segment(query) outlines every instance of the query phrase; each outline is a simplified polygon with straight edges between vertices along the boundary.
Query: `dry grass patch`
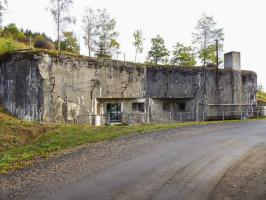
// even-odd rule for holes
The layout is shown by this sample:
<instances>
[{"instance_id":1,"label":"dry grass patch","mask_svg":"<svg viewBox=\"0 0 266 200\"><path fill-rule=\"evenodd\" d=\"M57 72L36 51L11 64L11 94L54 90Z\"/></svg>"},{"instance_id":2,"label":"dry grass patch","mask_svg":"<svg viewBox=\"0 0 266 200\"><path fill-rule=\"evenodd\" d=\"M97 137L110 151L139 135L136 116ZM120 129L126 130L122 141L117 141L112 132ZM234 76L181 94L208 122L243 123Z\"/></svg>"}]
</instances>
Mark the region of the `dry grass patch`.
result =
<instances>
[{"instance_id":1,"label":"dry grass patch","mask_svg":"<svg viewBox=\"0 0 266 200\"><path fill-rule=\"evenodd\" d=\"M1 106L0 107L0 153L12 148L32 143L36 138L44 133L48 130L52 128L52 126L41 124L34 122L28 122L20 120L16 118L11 115Z\"/></svg>"}]
</instances>

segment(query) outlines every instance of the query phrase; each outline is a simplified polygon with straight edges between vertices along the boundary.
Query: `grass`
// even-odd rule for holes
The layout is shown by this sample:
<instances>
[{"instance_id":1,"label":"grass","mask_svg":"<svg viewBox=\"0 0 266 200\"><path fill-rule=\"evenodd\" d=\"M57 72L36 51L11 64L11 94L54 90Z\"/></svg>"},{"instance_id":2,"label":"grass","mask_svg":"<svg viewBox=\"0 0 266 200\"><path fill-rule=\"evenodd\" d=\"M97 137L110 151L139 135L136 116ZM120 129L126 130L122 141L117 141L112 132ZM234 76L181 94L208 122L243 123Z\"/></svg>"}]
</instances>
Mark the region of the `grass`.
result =
<instances>
[{"instance_id":1,"label":"grass","mask_svg":"<svg viewBox=\"0 0 266 200\"><path fill-rule=\"evenodd\" d=\"M106 140L112 140L122 136L134 133L137 134L141 134L154 131L169 129L186 126L197 125L203 125L213 123L224 123L223 121L215 122L194 122L184 123L162 124L154 124L127 126L126 125L120 126L106 126L96 127L85 125L50 125L33 122L26 122L18 119L12 116L1 107L0 108L0 173L4 174L17 169L30 165L35 159L42 158L47 158L61 151L85 144L94 142L98 142ZM234 123L241 120L233 120Z\"/></svg>"},{"instance_id":2,"label":"grass","mask_svg":"<svg viewBox=\"0 0 266 200\"><path fill-rule=\"evenodd\" d=\"M26 145L32 142L38 137L47 131L53 128L53 126L51 125L45 125L34 122L29 122L20 120L12 116L1 106L0 107L0 154L5 151L19 146Z\"/></svg>"},{"instance_id":3,"label":"grass","mask_svg":"<svg viewBox=\"0 0 266 200\"><path fill-rule=\"evenodd\" d=\"M133 133L140 134L153 131L161 130L193 125L197 124L218 123L222 122L192 122L190 123L161 124L136 125L132 126L109 126L95 127L84 125L58 125L52 130L50 130L34 139L27 145L17 146L8 149L0 153L0 173L6 173L11 170L22 168L30 164L28 161L33 160L39 158L46 158L55 153L59 151L67 149L78 146L83 144L102 141L115 139L121 136L126 135Z\"/></svg>"},{"instance_id":4,"label":"grass","mask_svg":"<svg viewBox=\"0 0 266 200\"><path fill-rule=\"evenodd\" d=\"M28 49L31 47L23 43L12 40L14 39L8 38L0 38L0 54L4 54L4 53L20 49Z\"/></svg>"},{"instance_id":5,"label":"grass","mask_svg":"<svg viewBox=\"0 0 266 200\"><path fill-rule=\"evenodd\" d=\"M258 102L260 102L264 104L266 104L266 93L261 91L258 91L257 94L257 98Z\"/></svg>"}]
</instances>

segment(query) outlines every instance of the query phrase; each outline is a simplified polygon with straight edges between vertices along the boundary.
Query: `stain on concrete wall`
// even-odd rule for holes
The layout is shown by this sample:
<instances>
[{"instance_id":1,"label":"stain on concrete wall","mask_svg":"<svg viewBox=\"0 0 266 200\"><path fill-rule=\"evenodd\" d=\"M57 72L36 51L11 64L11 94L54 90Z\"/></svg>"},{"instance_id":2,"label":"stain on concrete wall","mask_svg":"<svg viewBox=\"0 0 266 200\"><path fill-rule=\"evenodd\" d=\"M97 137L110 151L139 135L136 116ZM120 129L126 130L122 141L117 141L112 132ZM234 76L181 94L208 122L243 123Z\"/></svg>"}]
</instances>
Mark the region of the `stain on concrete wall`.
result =
<instances>
[{"instance_id":1,"label":"stain on concrete wall","mask_svg":"<svg viewBox=\"0 0 266 200\"><path fill-rule=\"evenodd\" d=\"M0 100L5 107L14 115L20 118L28 120L42 121L43 113L43 100L44 94L42 89L43 83L40 74L40 70L37 64L40 62L39 58L32 54L15 54L5 58L1 60L0 75Z\"/></svg>"},{"instance_id":2,"label":"stain on concrete wall","mask_svg":"<svg viewBox=\"0 0 266 200\"><path fill-rule=\"evenodd\" d=\"M144 113L151 114L158 114L167 116L169 113L167 106L170 106L170 112L174 113L183 112L200 112L207 111L211 117L213 113L223 110L238 110L246 106L253 107L257 83L257 78L254 72L243 71L206 69L199 67L143 66L131 63L107 60L102 60L85 57L77 57L62 55L50 55L44 52L32 52L27 51L8 54L1 57L0 72L0 100L11 113L23 119L40 121L61 122L67 122L75 120L78 116L95 115L101 115L107 112L107 102L117 102L121 104L121 112L126 113L134 113L133 104L140 101L144 103Z\"/></svg>"}]
</instances>

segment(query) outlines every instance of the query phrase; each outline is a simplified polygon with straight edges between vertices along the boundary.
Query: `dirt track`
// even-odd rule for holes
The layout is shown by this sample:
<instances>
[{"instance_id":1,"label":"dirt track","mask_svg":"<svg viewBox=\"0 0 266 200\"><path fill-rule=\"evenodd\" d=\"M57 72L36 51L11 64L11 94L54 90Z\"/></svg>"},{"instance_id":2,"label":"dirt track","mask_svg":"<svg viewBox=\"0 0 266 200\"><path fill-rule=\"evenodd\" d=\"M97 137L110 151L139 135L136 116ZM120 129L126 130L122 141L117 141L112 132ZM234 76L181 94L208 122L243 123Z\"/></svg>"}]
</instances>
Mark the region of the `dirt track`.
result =
<instances>
[{"instance_id":1,"label":"dirt track","mask_svg":"<svg viewBox=\"0 0 266 200\"><path fill-rule=\"evenodd\" d=\"M265 199L266 143L266 121L261 121L250 122L188 127L142 135L133 135L121 138L117 140L93 144L58 157L38 164L31 168L23 170L4 176L0 176L0 199L62 199L80 200L120 199L184 199L188 200L221 199Z\"/></svg>"}]
</instances>

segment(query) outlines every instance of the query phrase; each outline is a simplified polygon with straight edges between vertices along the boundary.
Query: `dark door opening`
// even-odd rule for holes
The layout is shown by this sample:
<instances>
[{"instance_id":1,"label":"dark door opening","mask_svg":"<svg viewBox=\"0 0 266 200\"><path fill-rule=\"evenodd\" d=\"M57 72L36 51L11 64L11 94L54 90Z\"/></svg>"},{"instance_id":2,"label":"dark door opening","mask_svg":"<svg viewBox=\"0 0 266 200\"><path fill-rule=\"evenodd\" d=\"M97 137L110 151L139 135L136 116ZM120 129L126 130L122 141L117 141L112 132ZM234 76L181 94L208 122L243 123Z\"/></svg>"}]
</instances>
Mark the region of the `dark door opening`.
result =
<instances>
[{"instance_id":1,"label":"dark door opening","mask_svg":"<svg viewBox=\"0 0 266 200\"><path fill-rule=\"evenodd\" d=\"M108 118L110 121L111 122L121 122L121 103L107 103L107 105L106 109Z\"/></svg>"}]
</instances>

